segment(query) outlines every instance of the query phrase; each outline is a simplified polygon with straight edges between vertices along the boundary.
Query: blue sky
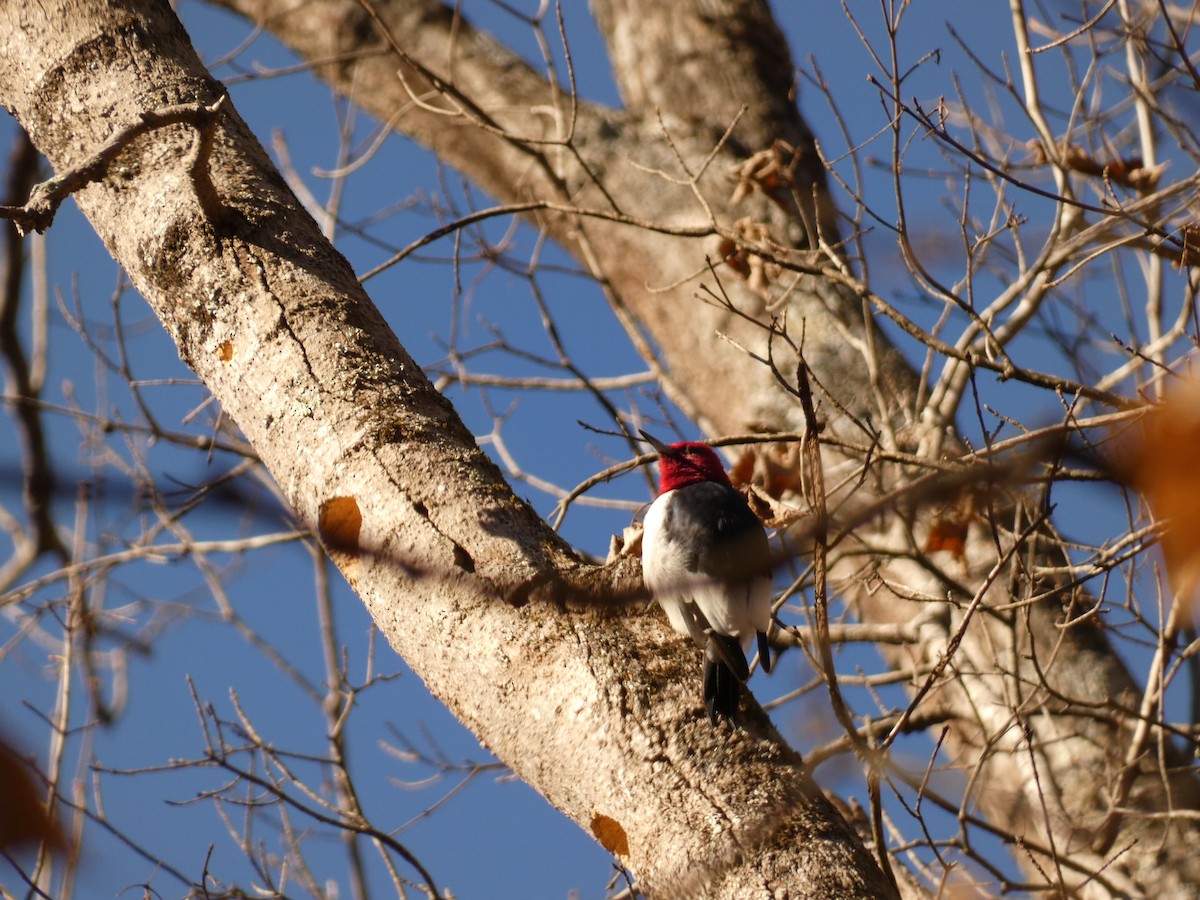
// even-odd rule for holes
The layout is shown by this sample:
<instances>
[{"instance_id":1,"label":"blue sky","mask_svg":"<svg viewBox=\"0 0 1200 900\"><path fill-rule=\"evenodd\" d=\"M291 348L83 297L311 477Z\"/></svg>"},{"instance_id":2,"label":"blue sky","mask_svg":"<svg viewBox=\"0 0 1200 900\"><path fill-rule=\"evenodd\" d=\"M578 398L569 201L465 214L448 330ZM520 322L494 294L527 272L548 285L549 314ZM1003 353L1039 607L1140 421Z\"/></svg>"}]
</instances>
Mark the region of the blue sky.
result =
<instances>
[{"instance_id":1,"label":"blue sky","mask_svg":"<svg viewBox=\"0 0 1200 900\"><path fill-rule=\"evenodd\" d=\"M235 698L261 731L281 746L323 753L318 712L272 662L214 614L214 600L191 562L126 566L112 579L106 603L157 610L165 629L151 652L130 662L130 706L116 727L95 731L94 753L101 764L117 769L164 766L171 759L199 759L203 744L190 690L231 718ZM524 785L486 770L433 814L396 835L460 898L600 896L613 871L609 856ZM115 374L98 367L66 320L77 307L98 343L111 350L113 310L118 307L145 402L172 427L206 398L141 300L122 286L117 269L73 207L63 212L47 237L52 287L62 293L63 310L51 313L49 400L133 421L137 410ZM379 640L372 644L370 620L335 572L336 622L352 682L369 670L400 673L362 695L351 755L369 811L391 828L407 821L456 787L461 773L420 785L434 770L379 749L409 741L422 752L458 763L492 761ZM527 283L521 276L467 264L457 289L445 240L368 283L368 288L416 359L427 366L442 359L452 329L463 347L489 345L499 335L529 353L552 355ZM328 89L305 73L263 77L295 62L264 34L214 72L230 84L234 102L265 145L281 139L297 174L320 201L331 183L315 173L336 166L338 108ZM520 466L567 489L625 454L623 446L580 428L577 419L604 426L604 411L581 394L534 396L453 388L447 391L472 429L483 437L503 414L505 444ZM799 68L811 75L819 67L835 95L842 123L809 81L801 81L800 106L831 158L844 154L843 121L855 144L872 139L888 118L868 74L880 75L838 4L777 4ZM238 854L210 802L178 806L221 780L208 770L100 776L106 810L113 820L148 825L152 848L196 876L210 843L215 866L239 873ZM223 580L238 614L315 682L323 678L312 596L312 562L299 547L283 546L233 560ZM342 216L360 223L393 209L373 231L400 247L433 227L427 200L489 203L403 137L391 136L346 186ZM950 73L971 71L944 22L999 70L1012 49L1005 5L915 2L904 23L900 50L913 62L935 51L905 85L929 109L955 90ZM575 274L540 276L572 358L594 377L644 369L595 291ZM50 708L54 687L45 658L28 648L4 658L0 720L30 748L45 747L45 725L28 707ZM926 176L908 194L908 215L928 227L931 264L953 266L936 245L954 224L953 188L939 164L938 148L910 125L913 170ZM180 886L101 834L88 839L78 897L109 897L146 878L165 896L176 896ZM648 496L645 479L629 475L597 493L627 502L625 509L573 509L563 533L583 550L600 555ZM617 102L599 41L579 5L564 10L582 94L595 101ZM205 61L220 61L247 39L251 26L194 0L184 0L179 11ZM877 287L915 318L936 318L908 281L888 231L879 228L866 239ZM261 507L219 506L188 519L196 533L207 538L282 530L279 511L265 500ZM162 445L135 442L112 452L126 460L145 454L152 470L185 485L202 483L232 460L209 461ZM135 533L145 512L131 502L129 487L110 471L89 534ZM79 425L68 416L52 416L53 452L60 465L96 479L97 448L82 444ZM822 693L778 713L777 722L801 750L818 742L827 721ZM1067 517L1068 526L1094 537L1121 532L1120 504L1114 493L1087 493L1088 515ZM867 195L884 218L894 214L887 140L877 137L861 153L882 162L864 169ZM493 4L472 2L463 10L532 58L537 51L528 29ZM1028 421L1059 415L1044 395L1009 383L990 400ZM754 679L760 700L784 693L812 675L799 653L790 655L771 679ZM370 270L389 252L344 232L336 242L359 271ZM321 838L312 854L317 869L338 880L338 849ZM513 374L529 370L493 351L475 361L480 371ZM878 3L850 3L870 37L881 38ZM965 86L972 103L992 104L1001 115L1011 102L974 81ZM515 489L548 516L556 500L528 483ZM836 789L855 783L843 765L820 770L822 783ZM903 748L918 771L929 749L922 737ZM367 142L375 124L360 115L354 125L355 144ZM532 253L533 233L524 228L515 236L515 255ZM573 270L571 261L552 249L545 260ZM19 464L12 448L0 447L5 467ZM0 486L6 503L19 496L12 483ZM485 227L497 241L507 226L501 221ZM0 621L0 642L11 637L10 624ZM979 434L978 422L963 421L967 434Z\"/></svg>"}]
</instances>

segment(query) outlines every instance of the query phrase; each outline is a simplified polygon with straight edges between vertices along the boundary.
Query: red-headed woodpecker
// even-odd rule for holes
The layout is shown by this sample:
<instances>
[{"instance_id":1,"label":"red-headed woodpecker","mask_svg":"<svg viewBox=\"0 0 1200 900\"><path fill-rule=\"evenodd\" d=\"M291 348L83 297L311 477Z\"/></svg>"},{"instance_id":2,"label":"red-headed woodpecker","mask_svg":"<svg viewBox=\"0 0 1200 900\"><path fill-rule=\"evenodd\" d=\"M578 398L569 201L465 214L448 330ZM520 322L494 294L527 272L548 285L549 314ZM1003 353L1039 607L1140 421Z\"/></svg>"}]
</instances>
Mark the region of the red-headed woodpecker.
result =
<instances>
[{"instance_id":1,"label":"red-headed woodpecker","mask_svg":"<svg viewBox=\"0 0 1200 900\"><path fill-rule=\"evenodd\" d=\"M767 635L771 621L771 560L766 531L741 494L734 489L716 453L705 444L686 442L666 445L642 431L659 456L660 473L659 494L646 513L642 541L643 578L648 589L666 613L672 627L704 649L704 699L712 724L736 714L742 683L749 679L749 668L743 646L757 633L760 662L764 671L771 671Z\"/></svg>"}]
</instances>

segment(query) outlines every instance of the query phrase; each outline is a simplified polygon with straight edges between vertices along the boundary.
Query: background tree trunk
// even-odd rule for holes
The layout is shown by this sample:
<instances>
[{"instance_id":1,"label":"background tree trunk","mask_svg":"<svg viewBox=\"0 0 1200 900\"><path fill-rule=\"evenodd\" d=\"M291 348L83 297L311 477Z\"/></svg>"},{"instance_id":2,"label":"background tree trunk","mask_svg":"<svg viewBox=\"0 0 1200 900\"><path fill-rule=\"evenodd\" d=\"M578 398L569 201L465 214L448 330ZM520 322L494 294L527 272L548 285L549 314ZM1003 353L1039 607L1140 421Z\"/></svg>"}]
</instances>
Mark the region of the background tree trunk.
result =
<instances>
[{"instance_id":1,"label":"background tree trunk","mask_svg":"<svg viewBox=\"0 0 1200 900\"><path fill-rule=\"evenodd\" d=\"M75 195L80 207L172 335L181 353L252 443L300 518L321 535L383 632L433 692L509 766L635 870L647 889L664 896L894 896L893 887L761 712L751 712L747 732L714 731L698 710L690 648L670 639L659 617L612 618L564 611L585 571L571 551L512 493L450 408L400 346L344 262L298 205L232 107L213 118L201 112L222 97L222 89L203 69L170 9L154 1L64 0L58 3L14 2L0 10L0 96L60 174L81 165L115 134L152 112L197 106L193 121L156 128L130 141L99 179ZM625 588L618 569L592 590Z\"/></svg>"}]
</instances>

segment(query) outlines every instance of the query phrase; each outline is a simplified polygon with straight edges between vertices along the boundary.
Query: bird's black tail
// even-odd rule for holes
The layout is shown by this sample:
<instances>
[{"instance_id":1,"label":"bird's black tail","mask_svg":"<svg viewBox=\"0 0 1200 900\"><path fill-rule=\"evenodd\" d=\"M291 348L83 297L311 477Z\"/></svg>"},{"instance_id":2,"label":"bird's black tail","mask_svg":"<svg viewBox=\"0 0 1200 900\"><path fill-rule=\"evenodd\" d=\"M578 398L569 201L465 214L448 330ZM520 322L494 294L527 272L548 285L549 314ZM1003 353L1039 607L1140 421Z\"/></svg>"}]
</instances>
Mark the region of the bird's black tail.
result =
<instances>
[{"instance_id":1,"label":"bird's black tail","mask_svg":"<svg viewBox=\"0 0 1200 900\"><path fill-rule=\"evenodd\" d=\"M715 726L720 718L732 719L737 712L742 683L749 679L749 667L738 638L710 633L704 660L704 700L711 722Z\"/></svg>"},{"instance_id":2,"label":"bird's black tail","mask_svg":"<svg viewBox=\"0 0 1200 900\"><path fill-rule=\"evenodd\" d=\"M770 654L770 646L767 632L757 632L757 640L760 665L765 673L770 674L772 670L773 663Z\"/></svg>"}]
</instances>

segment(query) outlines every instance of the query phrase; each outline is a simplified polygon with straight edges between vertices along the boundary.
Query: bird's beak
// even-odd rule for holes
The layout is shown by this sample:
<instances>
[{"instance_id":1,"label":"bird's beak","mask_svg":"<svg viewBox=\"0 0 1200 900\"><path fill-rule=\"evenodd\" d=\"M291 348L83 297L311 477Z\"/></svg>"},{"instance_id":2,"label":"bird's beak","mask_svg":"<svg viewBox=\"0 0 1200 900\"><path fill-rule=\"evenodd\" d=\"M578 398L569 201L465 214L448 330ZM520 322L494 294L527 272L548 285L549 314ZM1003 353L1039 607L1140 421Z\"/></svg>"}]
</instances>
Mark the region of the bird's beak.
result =
<instances>
[{"instance_id":1,"label":"bird's beak","mask_svg":"<svg viewBox=\"0 0 1200 900\"><path fill-rule=\"evenodd\" d=\"M670 447L658 439L649 434L643 430L639 431L644 440L661 456L670 453Z\"/></svg>"}]
</instances>

